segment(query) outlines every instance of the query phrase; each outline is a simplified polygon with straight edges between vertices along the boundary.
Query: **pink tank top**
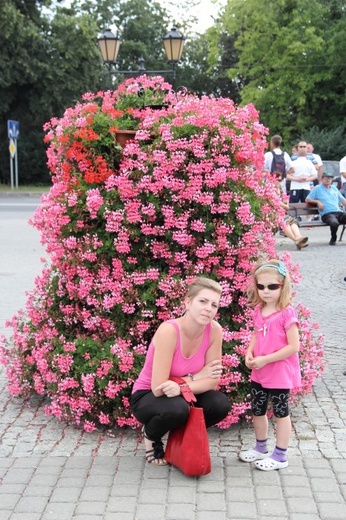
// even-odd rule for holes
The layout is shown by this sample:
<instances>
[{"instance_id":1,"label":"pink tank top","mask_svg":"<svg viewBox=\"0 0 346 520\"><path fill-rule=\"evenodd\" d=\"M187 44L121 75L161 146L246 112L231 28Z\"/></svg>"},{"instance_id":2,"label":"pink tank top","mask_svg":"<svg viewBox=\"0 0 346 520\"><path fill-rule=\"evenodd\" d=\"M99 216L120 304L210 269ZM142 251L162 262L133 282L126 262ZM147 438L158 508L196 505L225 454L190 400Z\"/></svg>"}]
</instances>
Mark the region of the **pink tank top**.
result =
<instances>
[{"instance_id":1,"label":"pink tank top","mask_svg":"<svg viewBox=\"0 0 346 520\"><path fill-rule=\"evenodd\" d=\"M191 357L187 358L182 354L181 349L180 332L179 325L173 320L169 320L168 323L170 323L175 327L177 334L177 340L174 351L171 365L170 376L180 377L185 376L189 373L196 373L200 371L205 364L206 354L210 346L210 332L211 324L208 324L205 328L204 334L200 345L195 353ZM143 368L133 387L132 393L138 390L151 390L151 384L153 361L155 348L151 340L148 350Z\"/></svg>"}]
</instances>

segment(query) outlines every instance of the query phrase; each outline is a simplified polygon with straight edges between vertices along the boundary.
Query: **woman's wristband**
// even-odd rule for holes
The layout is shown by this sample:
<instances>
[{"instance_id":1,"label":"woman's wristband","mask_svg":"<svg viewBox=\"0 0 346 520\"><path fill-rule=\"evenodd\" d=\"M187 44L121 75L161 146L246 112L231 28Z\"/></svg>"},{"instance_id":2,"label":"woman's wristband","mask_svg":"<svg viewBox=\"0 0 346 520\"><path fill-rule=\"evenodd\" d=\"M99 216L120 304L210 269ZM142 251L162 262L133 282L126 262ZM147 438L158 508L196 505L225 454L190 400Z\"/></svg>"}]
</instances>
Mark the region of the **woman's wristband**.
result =
<instances>
[{"instance_id":1,"label":"woman's wristband","mask_svg":"<svg viewBox=\"0 0 346 520\"><path fill-rule=\"evenodd\" d=\"M191 381L195 381L195 376L191 373L187 374L188 377L190 377Z\"/></svg>"}]
</instances>

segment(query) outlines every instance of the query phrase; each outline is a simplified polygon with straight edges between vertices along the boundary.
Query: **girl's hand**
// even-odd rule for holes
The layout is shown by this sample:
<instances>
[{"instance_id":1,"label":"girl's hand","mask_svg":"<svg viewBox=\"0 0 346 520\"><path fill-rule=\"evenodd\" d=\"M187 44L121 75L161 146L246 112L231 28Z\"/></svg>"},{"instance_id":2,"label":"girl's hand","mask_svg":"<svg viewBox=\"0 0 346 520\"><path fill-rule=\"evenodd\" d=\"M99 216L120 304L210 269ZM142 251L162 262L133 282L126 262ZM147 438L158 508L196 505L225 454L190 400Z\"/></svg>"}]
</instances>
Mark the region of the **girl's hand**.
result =
<instances>
[{"instance_id":1,"label":"girl's hand","mask_svg":"<svg viewBox=\"0 0 346 520\"><path fill-rule=\"evenodd\" d=\"M202 369L198 374L199 378L210 378L217 379L221 377L223 368L221 360L213 360L205 365Z\"/></svg>"},{"instance_id":2,"label":"girl's hand","mask_svg":"<svg viewBox=\"0 0 346 520\"><path fill-rule=\"evenodd\" d=\"M248 368L252 368L253 354L251 353L253 352L247 351L245 357L245 363L247 367Z\"/></svg>"},{"instance_id":3,"label":"girl's hand","mask_svg":"<svg viewBox=\"0 0 346 520\"><path fill-rule=\"evenodd\" d=\"M170 398L172 397L179 396L181 393L180 387L176 382L169 380L168 380L166 381L155 388L155 392L160 390L164 393L163 394Z\"/></svg>"},{"instance_id":4,"label":"girl's hand","mask_svg":"<svg viewBox=\"0 0 346 520\"><path fill-rule=\"evenodd\" d=\"M255 369L259 369L266 365L267 364L266 357L264 356L260 356L253 358L250 364L251 367Z\"/></svg>"}]
</instances>

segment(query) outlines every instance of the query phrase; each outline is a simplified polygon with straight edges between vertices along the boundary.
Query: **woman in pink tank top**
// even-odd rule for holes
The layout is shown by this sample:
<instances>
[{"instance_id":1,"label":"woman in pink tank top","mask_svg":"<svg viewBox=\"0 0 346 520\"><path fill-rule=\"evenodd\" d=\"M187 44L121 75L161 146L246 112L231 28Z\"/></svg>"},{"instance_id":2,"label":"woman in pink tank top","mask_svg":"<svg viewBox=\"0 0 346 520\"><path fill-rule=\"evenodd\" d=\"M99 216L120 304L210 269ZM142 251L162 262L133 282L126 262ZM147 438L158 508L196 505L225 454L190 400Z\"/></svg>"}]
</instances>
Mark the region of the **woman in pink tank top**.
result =
<instances>
[{"instance_id":1,"label":"woman in pink tank top","mask_svg":"<svg viewBox=\"0 0 346 520\"><path fill-rule=\"evenodd\" d=\"M157 330L150 344L143 369L134 385L131 397L131 404L134 416L144 425L143 430L147 462L157 466L166 465L162 437L169 431L186 423L189 413L189 406L181 394L180 385L170 379L170 377L182 377L196 396L197 400L196 406L203 408L207 428L223 420L231 408L226 395L216 390L222 371L222 328L214 319L218 309L222 288L216 281L200 276L190 285L185 301L186 311L182 317L162 323Z\"/></svg>"}]
</instances>

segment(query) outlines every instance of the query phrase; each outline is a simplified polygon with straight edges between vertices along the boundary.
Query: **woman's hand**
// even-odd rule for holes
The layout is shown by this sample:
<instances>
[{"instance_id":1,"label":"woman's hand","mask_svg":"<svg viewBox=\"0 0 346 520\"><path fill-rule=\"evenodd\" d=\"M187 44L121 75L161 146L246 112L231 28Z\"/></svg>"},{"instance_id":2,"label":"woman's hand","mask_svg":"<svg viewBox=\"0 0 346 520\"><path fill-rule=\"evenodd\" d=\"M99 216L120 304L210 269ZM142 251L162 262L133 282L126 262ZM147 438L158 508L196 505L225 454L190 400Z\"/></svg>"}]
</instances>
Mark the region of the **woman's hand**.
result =
<instances>
[{"instance_id":1,"label":"woman's hand","mask_svg":"<svg viewBox=\"0 0 346 520\"><path fill-rule=\"evenodd\" d=\"M199 373L198 371L198 379L209 378L217 379L221 377L223 368L221 360L213 360L205 365Z\"/></svg>"},{"instance_id":2,"label":"woman's hand","mask_svg":"<svg viewBox=\"0 0 346 520\"><path fill-rule=\"evenodd\" d=\"M169 380L166 381L155 388L155 392L161 390L163 394L170 398L172 397L179 396L181 393L180 387L176 382Z\"/></svg>"}]
</instances>

